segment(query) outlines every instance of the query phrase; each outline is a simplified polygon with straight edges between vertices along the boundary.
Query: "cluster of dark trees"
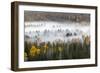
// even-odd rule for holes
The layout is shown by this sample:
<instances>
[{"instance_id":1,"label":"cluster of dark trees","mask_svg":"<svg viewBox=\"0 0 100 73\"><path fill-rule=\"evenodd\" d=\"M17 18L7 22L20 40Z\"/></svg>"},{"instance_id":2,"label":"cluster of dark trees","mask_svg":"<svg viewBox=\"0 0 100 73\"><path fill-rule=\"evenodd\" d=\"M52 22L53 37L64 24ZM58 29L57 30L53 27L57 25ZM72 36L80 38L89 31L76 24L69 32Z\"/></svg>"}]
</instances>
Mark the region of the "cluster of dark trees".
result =
<instances>
[{"instance_id":1,"label":"cluster of dark trees","mask_svg":"<svg viewBox=\"0 0 100 73\"><path fill-rule=\"evenodd\" d=\"M49 43L51 42L46 43L44 42L39 45L36 44L38 43L29 43L25 42L25 53L27 53L27 60L25 61L37 61L52 60L56 60L71 59L79 59L90 58L90 44L86 44L84 40L84 43L76 42L63 43L65 42L61 43L60 42L54 43ZM30 50L32 46L33 44L36 48L40 49L40 53L37 55L32 57L31 55L30 57ZM46 44L47 45L47 49L45 50L44 45ZM43 52L45 51L45 53Z\"/></svg>"}]
</instances>

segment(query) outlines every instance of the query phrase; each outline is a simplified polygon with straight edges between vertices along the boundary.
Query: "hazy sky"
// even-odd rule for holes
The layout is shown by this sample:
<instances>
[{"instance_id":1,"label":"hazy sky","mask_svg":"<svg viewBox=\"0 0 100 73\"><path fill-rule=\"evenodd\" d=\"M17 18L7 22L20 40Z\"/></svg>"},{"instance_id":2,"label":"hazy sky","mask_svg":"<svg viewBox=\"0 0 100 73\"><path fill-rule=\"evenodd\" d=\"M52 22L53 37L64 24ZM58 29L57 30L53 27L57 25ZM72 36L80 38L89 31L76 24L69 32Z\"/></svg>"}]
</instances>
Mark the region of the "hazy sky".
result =
<instances>
[{"instance_id":1,"label":"hazy sky","mask_svg":"<svg viewBox=\"0 0 100 73\"><path fill-rule=\"evenodd\" d=\"M72 22L80 22L85 21L86 22L90 22L90 14L74 13L67 13L53 12L47 12L33 11L24 11L24 21L27 22L40 21L47 21L60 22L69 22L67 21Z\"/></svg>"}]
</instances>

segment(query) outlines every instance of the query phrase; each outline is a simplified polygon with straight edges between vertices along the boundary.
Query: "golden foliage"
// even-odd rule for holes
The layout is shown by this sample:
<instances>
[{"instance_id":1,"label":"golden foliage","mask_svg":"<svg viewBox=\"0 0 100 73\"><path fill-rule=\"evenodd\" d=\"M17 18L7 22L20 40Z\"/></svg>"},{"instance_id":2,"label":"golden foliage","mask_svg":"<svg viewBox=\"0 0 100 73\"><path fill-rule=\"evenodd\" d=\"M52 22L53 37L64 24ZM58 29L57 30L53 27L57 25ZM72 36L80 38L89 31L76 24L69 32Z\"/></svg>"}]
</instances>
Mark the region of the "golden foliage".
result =
<instances>
[{"instance_id":1,"label":"golden foliage","mask_svg":"<svg viewBox=\"0 0 100 73\"><path fill-rule=\"evenodd\" d=\"M46 50L48 48L47 44L45 44L44 47Z\"/></svg>"},{"instance_id":2,"label":"golden foliage","mask_svg":"<svg viewBox=\"0 0 100 73\"><path fill-rule=\"evenodd\" d=\"M33 45L31 49L30 50L30 56L34 57L35 56L39 54L40 54L40 49L37 48Z\"/></svg>"},{"instance_id":3,"label":"golden foliage","mask_svg":"<svg viewBox=\"0 0 100 73\"><path fill-rule=\"evenodd\" d=\"M59 52L62 52L63 49L60 47L58 47Z\"/></svg>"},{"instance_id":4,"label":"golden foliage","mask_svg":"<svg viewBox=\"0 0 100 73\"><path fill-rule=\"evenodd\" d=\"M91 44L90 43L90 37L86 36L88 37L85 37L84 41L86 44L87 45Z\"/></svg>"},{"instance_id":5,"label":"golden foliage","mask_svg":"<svg viewBox=\"0 0 100 73\"><path fill-rule=\"evenodd\" d=\"M46 53L48 47L46 43L44 46L44 53Z\"/></svg>"}]
</instances>

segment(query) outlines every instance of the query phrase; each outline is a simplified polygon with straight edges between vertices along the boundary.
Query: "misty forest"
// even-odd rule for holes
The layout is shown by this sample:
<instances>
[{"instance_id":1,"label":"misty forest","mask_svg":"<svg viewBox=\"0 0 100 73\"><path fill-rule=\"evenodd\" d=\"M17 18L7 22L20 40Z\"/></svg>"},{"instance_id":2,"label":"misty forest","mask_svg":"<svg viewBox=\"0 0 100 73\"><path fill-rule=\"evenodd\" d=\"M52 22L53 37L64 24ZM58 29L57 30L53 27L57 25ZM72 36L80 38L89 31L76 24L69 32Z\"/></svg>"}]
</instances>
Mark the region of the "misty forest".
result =
<instances>
[{"instance_id":1,"label":"misty forest","mask_svg":"<svg viewBox=\"0 0 100 73\"><path fill-rule=\"evenodd\" d=\"M90 14L76 13L71 13L53 12L48 12L28 11L24 11L24 44L24 61L39 61L56 60L61 60L78 59L83 59L90 58L90 25Z\"/></svg>"}]
</instances>

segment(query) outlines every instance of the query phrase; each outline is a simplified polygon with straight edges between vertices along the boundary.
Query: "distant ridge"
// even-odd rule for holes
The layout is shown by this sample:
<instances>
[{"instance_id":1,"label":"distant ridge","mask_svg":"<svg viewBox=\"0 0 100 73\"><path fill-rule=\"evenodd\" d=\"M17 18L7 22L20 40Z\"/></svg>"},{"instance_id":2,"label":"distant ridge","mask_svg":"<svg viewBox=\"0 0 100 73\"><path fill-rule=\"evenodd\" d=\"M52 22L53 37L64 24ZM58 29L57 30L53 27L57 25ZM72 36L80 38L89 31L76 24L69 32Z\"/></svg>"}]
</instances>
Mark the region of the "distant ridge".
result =
<instances>
[{"instance_id":1,"label":"distant ridge","mask_svg":"<svg viewBox=\"0 0 100 73\"><path fill-rule=\"evenodd\" d=\"M24 11L24 13L25 21L24 19L25 22L30 21L30 22L33 21L48 21L61 22L68 22L66 21L75 22L90 22L90 14L76 13L68 13L54 12L49 12L35 11Z\"/></svg>"}]
</instances>

